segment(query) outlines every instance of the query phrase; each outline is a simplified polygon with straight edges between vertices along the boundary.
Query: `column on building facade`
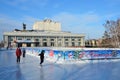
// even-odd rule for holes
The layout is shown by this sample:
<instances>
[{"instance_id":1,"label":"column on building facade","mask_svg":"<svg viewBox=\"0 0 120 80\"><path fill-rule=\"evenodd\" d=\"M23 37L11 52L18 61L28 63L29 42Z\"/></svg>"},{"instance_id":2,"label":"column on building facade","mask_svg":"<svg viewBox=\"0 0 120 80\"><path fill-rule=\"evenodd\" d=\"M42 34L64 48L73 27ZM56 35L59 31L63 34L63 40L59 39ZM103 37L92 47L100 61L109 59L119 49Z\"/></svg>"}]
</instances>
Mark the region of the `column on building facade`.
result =
<instances>
[{"instance_id":1,"label":"column on building facade","mask_svg":"<svg viewBox=\"0 0 120 80\"><path fill-rule=\"evenodd\" d=\"M31 44L31 47L35 47L35 39L32 35L31 40L32 43Z\"/></svg>"},{"instance_id":2,"label":"column on building facade","mask_svg":"<svg viewBox=\"0 0 120 80\"><path fill-rule=\"evenodd\" d=\"M4 36L5 46L6 48L8 45L8 36Z\"/></svg>"},{"instance_id":3,"label":"column on building facade","mask_svg":"<svg viewBox=\"0 0 120 80\"><path fill-rule=\"evenodd\" d=\"M47 40L47 46L51 46L50 43L50 37L48 37Z\"/></svg>"},{"instance_id":4,"label":"column on building facade","mask_svg":"<svg viewBox=\"0 0 120 80\"><path fill-rule=\"evenodd\" d=\"M62 36L62 47L66 46L65 45L64 36Z\"/></svg>"},{"instance_id":5,"label":"column on building facade","mask_svg":"<svg viewBox=\"0 0 120 80\"><path fill-rule=\"evenodd\" d=\"M62 41L63 43L62 38L60 35L57 39L57 46L60 47L62 46Z\"/></svg>"},{"instance_id":6,"label":"column on building facade","mask_svg":"<svg viewBox=\"0 0 120 80\"><path fill-rule=\"evenodd\" d=\"M67 38L68 40L67 42L68 44L67 46L69 47L69 37Z\"/></svg>"},{"instance_id":7,"label":"column on building facade","mask_svg":"<svg viewBox=\"0 0 120 80\"><path fill-rule=\"evenodd\" d=\"M76 43L77 48L79 46L78 42L79 42L77 37L75 41Z\"/></svg>"},{"instance_id":8,"label":"column on building facade","mask_svg":"<svg viewBox=\"0 0 120 80\"><path fill-rule=\"evenodd\" d=\"M57 45L59 48L62 44L62 41L61 36L58 36L57 39Z\"/></svg>"},{"instance_id":9,"label":"column on building facade","mask_svg":"<svg viewBox=\"0 0 120 80\"><path fill-rule=\"evenodd\" d=\"M40 41L40 37L38 37L39 46L38 44L39 48L41 46Z\"/></svg>"},{"instance_id":10,"label":"column on building facade","mask_svg":"<svg viewBox=\"0 0 120 80\"><path fill-rule=\"evenodd\" d=\"M23 43L22 45L23 47L27 47L27 43ZM24 36L23 39L23 41L26 41L26 36Z\"/></svg>"},{"instance_id":11,"label":"column on building facade","mask_svg":"<svg viewBox=\"0 0 120 80\"><path fill-rule=\"evenodd\" d=\"M22 43L22 47L26 47L26 43ZM22 40L23 41L25 41L25 37L23 35Z\"/></svg>"},{"instance_id":12,"label":"column on building facade","mask_svg":"<svg viewBox=\"0 0 120 80\"><path fill-rule=\"evenodd\" d=\"M55 38L55 46L58 47L57 42L57 35Z\"/></svg>"},{"instance_id":13,"label":"column on building facade","mask_svg":"<svg viewBox=\"0 0 120 80\"><path fill-rule=\"evenodd\" d=\"M85 46L84 37L81 37L81 46Z\"/></svg>"},{"instance_id":14,"label":"column on building facade","mask_svg":"<svg viewBox=\"0 0 120 80\"><path fill-rule=\"evenodd\" d=\"M56 47L58 47L58 36L56 36Z\"/></svg>"},{"instance_id":15,"label":"column on building facade","mask_svg":"<svg viewBox=\"0 0 120 80\"><path fill-rule=\"evenodd\" d=\"M71 41L71 35L69 38L69 46L72 46Z\"/></svg>"},{"instance_id":16,"label":"column on building facade","mask_svg":"<svg viewBox=\"0 0 120 80\"><path fill-rule=\"evenodd\" d=\"M77 40L76 39L78 38L74 38L74 43L76 47L77 45Z\"/></svg>"},{"instance_id":17,"label":"column on building facade","mask_svg":"<svg viewBox=\"0 0 120 80\"><path fill-rule=\"evenodd\" d=\"M41 35L40 40L40 44L42 48L43 45L43 39Z\"/></svg>"},{"instance_id":18,"label":"column on building facade","mask_svg":"<svg viewBox=\"0 0 120 80\"><path fill-rule=\"evenodd\" d=\"M14 35L12 43L13 44L12 47L16 47L15 39L16 41L15 37Z\"/></svg>"}]
</instances>

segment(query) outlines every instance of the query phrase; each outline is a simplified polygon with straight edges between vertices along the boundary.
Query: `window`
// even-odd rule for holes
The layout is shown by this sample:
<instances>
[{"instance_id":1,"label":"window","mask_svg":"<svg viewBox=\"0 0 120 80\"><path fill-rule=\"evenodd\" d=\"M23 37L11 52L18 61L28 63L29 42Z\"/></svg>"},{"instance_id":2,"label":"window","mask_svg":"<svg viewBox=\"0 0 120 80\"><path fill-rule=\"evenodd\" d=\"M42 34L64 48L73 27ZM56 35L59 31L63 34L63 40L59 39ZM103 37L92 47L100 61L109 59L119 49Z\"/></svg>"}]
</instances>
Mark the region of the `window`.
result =
<instances>
[{"instance_id":1,"label":"window","mask_svg":"<svg viewBox=\"0 0 120 80\"><path fill-rule=\"evenodd\" d=\"M75 41L75 39L72 39L72 41Z\"/></svg>"},{"instance_id":2,"label":"window","mask_svg":"<svg viewBox=\"0 0 120 80\"><path fill-rule=\"evenodd\" d=\"M75 46L75 44L76 43L72 42L72 46Z\"/></svg>"},{"instance_id":3,"label":"window","mask_svg":"<svg viewBox=\"0 0 120 80\"><path fill-rule=\"evenodd\" d=\"M47 42L43 42L43 46L47 47L45 46L47 46Z\"/></svg>"},{"instance_id":4,"label":"window","mask_svg":"<svg viewBox=\"0 0 120 80\"><path fill-rule=\"evenodd\" d=\"M54 46L54 42L51 42L51 46Z\"/></svg>"},{"instance_id":5,"label":"window","mask_svg":"<svg viewBox=\"0 0 120 80\"><path fill-rule=\"evenodd\" d=\"M54 41L54 39L51 39L51 41Z\"/></svg>"},{"instance_id":6,"label":"window","mask_svg":"<svg viewBox=\"0 0 120 80\"><path fill-rule=\"evenodd\" d=\"M81 39L78 39L78 41L81 41Z\"/></svg>"},{"instance_id":7,"label":"window","mask_svg":"<svg viewBox=\"0 0 120 80\"><path fill-rule=\"evenodd\" d=\"M22 37L17 37L17 40L22 40Z\"/></svg>"},{"instance_id":8,"label":"window","mask_svg":"<svg viewBox=\"0 0 120 80\"><path fill-rule=\"evenodd\" d=\"M35 47L38 47L39 46L39 42L36 42L35 45Z\"/></svg>"},{"instance_id":9,"label":"window","mask_svg":"<svg viewBox=\"0 0 120 80\"><path fill-rule=\"evenodd\" d=\"M65 39L65 41L68 41L68 39Z\"/></svg>"},{"instance_id":10,"label":"window","mask_svg":"<svg viewBox=\"0 0 120 80\"><path fill-rule=\"evenodd\" d=\"M65 46L68 46L68 42L65 42Z\"/></svg>"},{"instance_id":11,"label":"window","mask_svg":"<svg viewBox=\"0 0 120 80\"><path fill-rule=\"evenodd\" d=\"M68 46L68 42L65 42L65 46Z\"/></svg>"},{"instance_id":12,"label":"window","mask_svg":"<svg viewBox=\"0 0 120 80\"><path fill-rule=\"evenodd\" d=\"M43 41L47 41L47 39L43 39Z\"/></svg>"},{"instance_id":13,"label":"window","mask_svg":"<svg viewBox=\"0 0 120 80\"><path fill-rule=\"evenodd\" d=\"M27 47L31 47L31 43L27 43Z\"/></svg>"},{"instance_id":14,"label":"window","mask_svg":"<svg viewBox=\"0 0 120 80\"><path fill-rule=\"evenodd\" d=\"M36 42L39 42L39 39L35 39Z\"/></svg>"},{"instance_id":15,"label":"window","mask_svg":"<svg viewBox=\"0 0 120 80\"><path fill-rule=\"evenodd\" d=\"M78 46L81 46L81 42L78 42Z\"/></svg>"},{"instance_id":16,"label":"window","mask_svg":"<svg viewBox=\"0 0 120 80\"><path fill-rule=\"evenodd\" d=\"M14 41L14 37L12 36L13 37L9 37L9 41Z\"/></svg>"},{"instance_id":17,"label":"window","mask_svg":"<svg viewBox=\"0 0 120 80\"><path fill-rule=\"evenodd\" d=\"M32 40L28 38L27 40Z\"/></svg>"},{"instance_id":18,"label":"window","mask_svg":"<svg viewBox=\"0 0 120 80\"><path fill-rule=\"evenodd\" d=\"M11 40L12 41L13 41L12 37Z\"/></svg>"}]
</instances>

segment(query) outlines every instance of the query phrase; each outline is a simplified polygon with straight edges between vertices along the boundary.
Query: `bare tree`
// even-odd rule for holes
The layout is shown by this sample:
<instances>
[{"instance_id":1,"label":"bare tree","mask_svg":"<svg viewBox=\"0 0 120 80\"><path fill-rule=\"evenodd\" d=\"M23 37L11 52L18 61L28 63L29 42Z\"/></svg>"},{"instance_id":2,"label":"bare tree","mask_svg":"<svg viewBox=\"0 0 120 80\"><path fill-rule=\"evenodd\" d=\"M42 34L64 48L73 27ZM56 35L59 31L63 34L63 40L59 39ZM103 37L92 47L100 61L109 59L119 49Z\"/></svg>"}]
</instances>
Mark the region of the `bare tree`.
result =
<instances>
[{"instance_id":1,"label":"bare tree","mask_svg":"<svg viewBox=\"0 0 120 80\"><path fill-rule=\"evenodd\" d=\"M102 38L101 47L114 47L110 44L111 40L110 35L109 35L107 31L106 32L105 30L104 35Z\"/></svg>"},{"instance_id":2,"label":"bare tree","mask_svg":"<svg viewBox=\"0 0 120 80\"><path fill-rule=\"evenodd\" d=\"M109 45L108 47L112 46L113 47L117 48L120 47L120 19L116 20L118 21L111 21L113 20L109 21L106 21L105 25L104 23L105 30L104 39L103 37L104 40L102 41L106 40L106 42L105 43ZM107 36L106 34L107 32Z\"/></svg>"}]
</instances>

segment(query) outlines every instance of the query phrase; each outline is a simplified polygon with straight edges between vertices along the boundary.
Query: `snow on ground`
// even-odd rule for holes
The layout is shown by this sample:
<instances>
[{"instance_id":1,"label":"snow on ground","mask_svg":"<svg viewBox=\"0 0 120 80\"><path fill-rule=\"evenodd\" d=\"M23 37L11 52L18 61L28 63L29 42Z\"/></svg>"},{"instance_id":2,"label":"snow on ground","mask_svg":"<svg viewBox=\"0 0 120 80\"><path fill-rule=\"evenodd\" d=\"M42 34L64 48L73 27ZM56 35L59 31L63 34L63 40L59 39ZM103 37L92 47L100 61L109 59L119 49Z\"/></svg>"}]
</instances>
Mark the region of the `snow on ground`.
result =
<instances>
[{"instance_id":1,"label":"snow on ground","mask_svg":"<svg viewBox=\"0 0 120 80\"><path fill-rule=\"evenodd\" d=\"M59 60L56 63L56 59L49 58L45 58L45 59L44 63L42 67L40 67L39 62L39 56L32 55L30 54L26 54L26 57L24 58L21 57L21 61L20 64L17 64L16 61L15 50L3 50L1 51L0 52L0 80L119 80L120 78L119 74L120 72L120 67L119 69L120 64L120 60L119 59L109 60L74 60L69 61Z\"/></svg>"}]
</instances>

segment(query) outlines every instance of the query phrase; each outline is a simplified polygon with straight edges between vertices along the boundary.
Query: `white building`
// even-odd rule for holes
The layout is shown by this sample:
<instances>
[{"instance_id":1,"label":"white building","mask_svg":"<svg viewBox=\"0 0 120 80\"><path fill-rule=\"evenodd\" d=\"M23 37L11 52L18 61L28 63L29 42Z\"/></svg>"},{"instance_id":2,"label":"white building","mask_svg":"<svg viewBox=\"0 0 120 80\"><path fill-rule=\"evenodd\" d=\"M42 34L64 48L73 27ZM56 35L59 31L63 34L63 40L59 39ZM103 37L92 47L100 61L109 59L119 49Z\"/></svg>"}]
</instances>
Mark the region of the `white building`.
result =
<instances>
[{"instance_id":1,"label":"white building","mask_svg":"<svg viewBox=\"0 0 120 80\"><path fill-rule=\"evenodd\" d=\"M12 45L14 47L16 47L18 45L22 47L22 46L27 47L51 47L49 46L58 47L84 47L85 45L85 35L83 34L74 34L70 32L65 32L61 31L61 28L60 23L57 23L51 22L51 20L44 20L43 22L35 22L34 27L33 25L33 30L24 30L26 29L20 30L15 30L11 32L4 32L4 36L2 37L4 37L5 45L6 47ZM50 21L50 23L50 24L47 23ZM43 25L44 23L44 27ZM24 26L25 28L25 25ZM56 25L58 26L55 26ZM56 27L58 28L55 28Z\"/></svg>"}]
</instances>

